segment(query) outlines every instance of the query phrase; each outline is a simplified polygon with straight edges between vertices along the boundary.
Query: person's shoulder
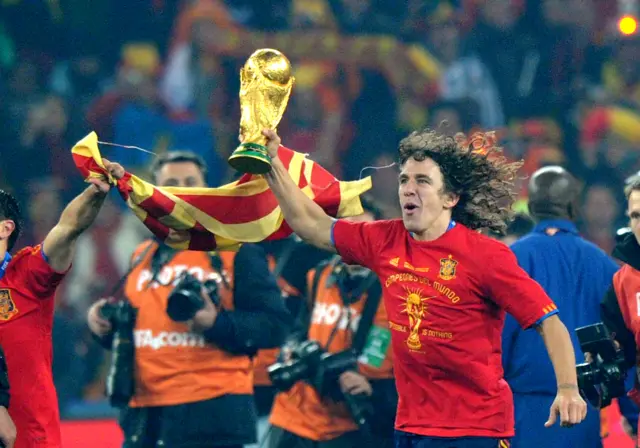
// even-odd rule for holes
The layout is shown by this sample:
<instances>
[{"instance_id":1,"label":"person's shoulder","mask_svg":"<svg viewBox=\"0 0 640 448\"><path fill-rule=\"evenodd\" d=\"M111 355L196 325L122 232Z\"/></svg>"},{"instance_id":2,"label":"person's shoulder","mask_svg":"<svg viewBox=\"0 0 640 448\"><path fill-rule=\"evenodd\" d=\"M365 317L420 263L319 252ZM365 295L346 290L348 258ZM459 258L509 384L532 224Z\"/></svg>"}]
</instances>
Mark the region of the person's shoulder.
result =
<instances>
[{"instance_id":1,"label":"person's shoulder","mask_svg":"<svg viewBox=\"0 0 640 448\"><path fill-rule=\"evenodd\" d=\"M391 219L389 220L384 220L374 221L366 224L371 226L371 233L376 236L376 240L383 244L394 244L408 235L408 232L404 225L403 221L400 219Z\"/></svg>"},{"instance_id":2,"label":"person's shoulder","mask_svg":"<svg viewBox=\"0 0 640 448\"><path fill-rule=\"evenodd\" d=\"M40 273L51 270L49 266L45 255L42 249L42 245L40 244L33 246L26 246L17 251L12 257L7 269L7 275L12 277L14 279L20 276L29 276L32 272L36 272Z\"/></svg>"},{"instance_id":3,"label":"person's shoulder","mask_svg":"<svg viewBox=\"0 0 640 448\"><path fill-rule=\"evenodd\" d=\"M400 228L404 228L403 223L401 219L386 219L371 221L352 221L345 218L341 218L336 221L347 223L353 225L360 225L369 228L381 229Z\"/></svg>"},{"instance_id":4,"label":"person's shoulder","mask_svg":"<svg viewBox=\"0 0 640 448\"><path fill-rule=\"evenodd\" d=\"M224 259L233 260L240 260L251 259L256 258L267 259L267 252L264 247L259 244L255 243L243 243L238 249L237 251L222 251L218 252L219 256Z\"/></svg>"},{"instance_id":5,"label":"person's shoulder","mask_svg":"<svg viewBox=\"0 0 640 448\"><path fill-rule=\"evenodd\" d=\"M136 259L145 253L147 250L151 250L153 245L157 246L157 243L152 239L147 239L138 244L134 250L132 254L132 260Z\"/></svg>"},{"instance_id":6,"label":"person's shoulder","mask_svg":"<svg viewBox=\"0 0 640 448\"><path fill-rule=\"evenodd\" d=\"M640 274L640 272L636 270L631 266L625 263L621 266L619 270L615 272L613 277L614 279L614 283L619 281L623 281L631 276L635 278Z\"/></svg>"},{"instance_id":7,"label":"person's shoulder","mask_svg":"<svg viewBox=\"0 0 640 448\"><path fill-rule=\"evenodd\" d=\"M388 219L386 220L381 220L369 222L365 223L367 227L375 230L373 231L384 233L406 233L406 229L401 219Z\"/></svg>"},{"instance_id":8,"label":"person's shoulder","mask_svg":"<svg viewBox=\"0 0 640 448\"><path fill-rule=\"evenodd\" d=\"M358 229L367 233L369 237L373 234L377 236L383 236L396 235L400 233L406 233L406 230L401 219L392 219L372 221L366 222L350 221L346 219L336 219L336 224L344 225L343 229L351 229L353 230Z\"/></svg>"},{"instance_id":9,"label":"person's shoulder","mask_svg":"<svg viewBox=\"0 0 640 448\"><path fill-rule=\"evenodd\" d=\"M37 257L42 260L46 262L47 261L47 257L43 247L42 243L36 245L30 246L26 246L22 248L15 253L12 258L12 264L16 265L15 264L28 261L34 257Z\"/></svg>"},{"instance_id":10,"label":"person's shoulder","mask_svg":"<svg viewBox=\"0 0 640 448\"><path fill-rule=\"evenodd\" d=\"M488 252L498 252L509 251L509 247L503 242L484 234L479 231L470 229L466 227L462 226L461 229L470 245L472 245L474 250L478 251L482 251L482 255Z\"/></svg>"},{"instance_id":11,"label":"person's shoulder","mask_svg":"<svg viewBox=\"0 0 640 448\"><path fill-rule=\"evenodd\" d=\"M540 245L544 245L549 240L538 233L528 233L512 243L509 247L514 253L527 253L533 251L540 251Z\"/></svg>"},{"instance_id":12,"label":"person's shoulder","mask_svg":"<svg viewBox=\"0 0 640 448\"><path fill-rule=\"evenodd\" d=\"M594 243L580 236L576 238L576 244L580 245L584 250L602 258L613 261L610 255L604 250Z\"/></svg>"},{"instance_id":13,"label":"person's shoulder","mask_svg":"<svg viewBox=\"0 0 640 448\"><path fill-rule=\"evenodd\" d=\"M43 245L39 244L34 246L26 246L21 249L14 254L11 261L15 262L26 257L36 255L42 255L42 246Z\"/></svg>"}]
</instances>

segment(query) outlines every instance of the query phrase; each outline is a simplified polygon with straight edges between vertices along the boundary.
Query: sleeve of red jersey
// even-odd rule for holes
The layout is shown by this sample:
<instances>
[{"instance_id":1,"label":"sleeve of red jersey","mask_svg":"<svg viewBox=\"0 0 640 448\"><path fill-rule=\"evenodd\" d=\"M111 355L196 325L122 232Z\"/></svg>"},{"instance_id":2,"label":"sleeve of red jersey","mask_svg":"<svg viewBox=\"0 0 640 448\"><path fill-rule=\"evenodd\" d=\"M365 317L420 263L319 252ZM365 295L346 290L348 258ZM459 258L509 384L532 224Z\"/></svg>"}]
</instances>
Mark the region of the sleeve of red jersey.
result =
<instances>
[{"instance_id":1,"label":"sleeve of red jersey","mask_svg":"<svg viewBox=\"0 0 640 448\"><path fill-rule=\"evenodd\" d=\"M380 223L383 221L373 222L357 222L340 219L334 221L331 233L332 242L338 253L346 264L355 264L363 266L375 271L375 265L377 258L378 250L384 238L380 231Z\"/></svg>"},{"instance_id":2,"label":"sleeve of red jersey","mask_svg":"<svg viewBox=\"0 0 640 448\"><path fill-rule=\"evenodd\" d=\"M484 285L489 298L515 318L523 329L538 325L547 318L558 313L558 309L540 285L529 276L518 264L515 256L509 248L501 244L496 244L494 248L490 248L491 252L485 252Z\"/></svg>"},{"instance_id":3,"label":"sleeve of red jersey","mask_svg":"<svg viewBox=\"0 0 640 448\"><path fill-rule=\"evenodd\" d=\"M41 244L30 249L29 253L25 256L24 262L26 269L25 275L26 281L32 291L38 296L45 298L49 298L61 282L68 271L64 272L57 272L52 269L48 262L48 258Z\"/></svg>"}]
</instances>

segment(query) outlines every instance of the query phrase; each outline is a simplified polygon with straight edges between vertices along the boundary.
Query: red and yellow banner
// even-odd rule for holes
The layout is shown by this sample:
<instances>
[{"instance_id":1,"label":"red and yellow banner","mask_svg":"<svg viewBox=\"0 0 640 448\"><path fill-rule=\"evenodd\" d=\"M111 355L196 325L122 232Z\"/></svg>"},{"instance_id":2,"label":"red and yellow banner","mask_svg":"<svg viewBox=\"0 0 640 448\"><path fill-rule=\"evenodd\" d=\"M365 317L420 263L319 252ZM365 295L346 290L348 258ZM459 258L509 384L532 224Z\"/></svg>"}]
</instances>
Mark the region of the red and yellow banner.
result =
<instances>
[{"instance_id":1,"label":"red and yellow banner","mask_svg":"<svg viewBox=\"0 0 640 448\"><path fill-rule=\"evenodd\" d=\"M168 245L176 249L205 251L216 250L234 250L242 243L285 238L292 233L284 218L276 199L263 176L245 174L239 180L217 188L193 188L157 187L129 173L117 181L106 172L98 146L98 136L93 131L74 146L72 152L75 164L85 179L96 177L107 177L117 188L120 194L137 216L153 234ZM279 150L279 157L300 189L330 215L336 217L354 216L363 212L359 196L371 188L371 177L351 182L340 181L319 165L308 159L302 154L281 146Z\"/></svg>"}]
</instances>

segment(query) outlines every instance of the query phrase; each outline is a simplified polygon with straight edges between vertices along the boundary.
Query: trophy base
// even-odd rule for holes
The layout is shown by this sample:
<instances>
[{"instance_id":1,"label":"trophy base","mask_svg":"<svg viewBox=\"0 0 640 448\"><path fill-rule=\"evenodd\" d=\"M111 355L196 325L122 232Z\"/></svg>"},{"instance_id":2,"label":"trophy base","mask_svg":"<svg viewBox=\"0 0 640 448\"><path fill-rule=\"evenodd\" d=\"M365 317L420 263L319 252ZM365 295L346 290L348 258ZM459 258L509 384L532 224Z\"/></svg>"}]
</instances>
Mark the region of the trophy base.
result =
<instances>
[{"instance_id":1,"label":"trophy base","mask_svg":"<svg viewBox=\"0 0 640 448\"><path fill-rule=\"evenodd\" d=\"M231 155L228 160L228 162L232 168L239 172L253 174L267 174L271 169L271 158L267 153L267 149L263 145L248 142L240 144L238 148Z\"/></svg>"}]
</instances>

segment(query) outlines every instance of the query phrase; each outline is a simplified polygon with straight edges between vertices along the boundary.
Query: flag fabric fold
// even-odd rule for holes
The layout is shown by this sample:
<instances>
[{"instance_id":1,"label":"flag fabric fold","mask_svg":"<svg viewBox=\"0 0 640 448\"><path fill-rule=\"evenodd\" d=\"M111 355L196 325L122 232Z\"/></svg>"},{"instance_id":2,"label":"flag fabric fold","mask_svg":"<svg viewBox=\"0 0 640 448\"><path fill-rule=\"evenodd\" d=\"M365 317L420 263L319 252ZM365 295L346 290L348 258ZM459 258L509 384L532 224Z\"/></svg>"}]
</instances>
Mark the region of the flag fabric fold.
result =
<instances>
[{"instance_id":1,"label":"flag fabric fold","mask_svg":"<svg viewBox=\"0 0 640 448\"><path fill-rule=\"evenodd\" d=\"M98 135L92 131L72 148L72 155L76 166L86 181L91 178L106 178L113 184L134 213L157 238L176 249L204 251L221 250L236 250L241 243L287 238L292 232L285 221L281 210L265 179L261 176L246 174L236 181L217 188L191 188L157 187L127 172L123 178L117 181L105 171L103 160L98 148ZM278 155L294 181L303 192L333 217L355 216L363 212L359 196L371 188L371 177L349 182L338 180L320 165L310 160L300 153L281 146Z\"/></svg>"}]
</instances>

